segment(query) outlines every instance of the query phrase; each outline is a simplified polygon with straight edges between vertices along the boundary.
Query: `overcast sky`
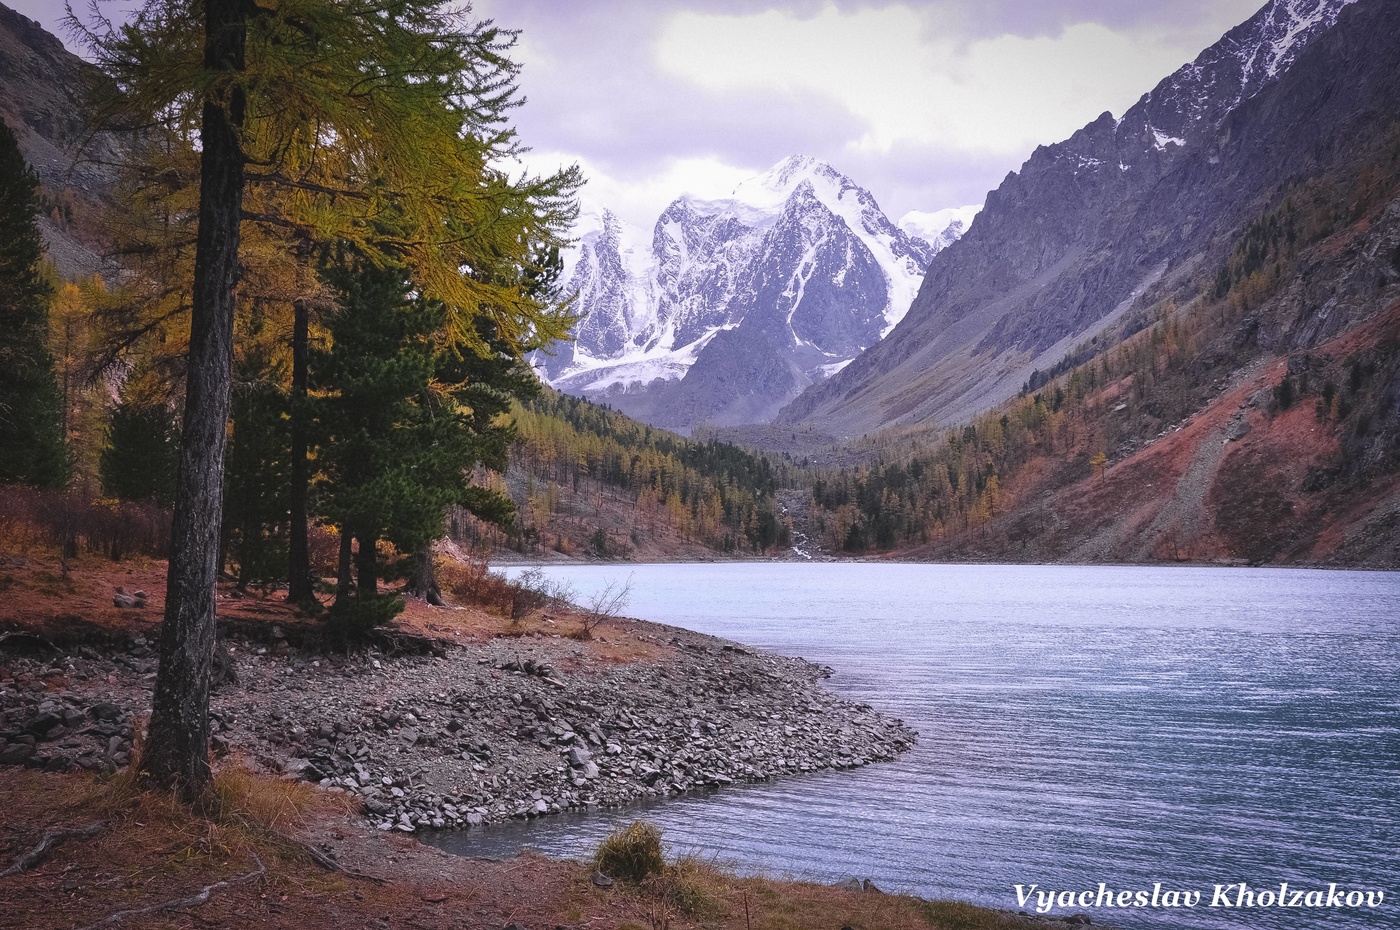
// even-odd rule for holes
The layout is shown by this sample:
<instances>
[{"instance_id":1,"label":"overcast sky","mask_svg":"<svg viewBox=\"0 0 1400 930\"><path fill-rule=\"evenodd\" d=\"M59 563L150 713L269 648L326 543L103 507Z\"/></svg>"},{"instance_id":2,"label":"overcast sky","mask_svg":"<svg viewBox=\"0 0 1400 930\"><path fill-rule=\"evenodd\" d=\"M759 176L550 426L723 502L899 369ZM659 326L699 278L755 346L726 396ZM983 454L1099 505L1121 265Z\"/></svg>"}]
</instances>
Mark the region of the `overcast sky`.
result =
<instances>
[{"instance_id":1,"label":"overcast sky","mask_svg":"<svg viewBox=\"0 0 1400 930\"><path fill-rule=\"evenodd\" d=\"M870 190L890 217L979 202L1039 144L1059 141L1107 109L1118 115L1160 80L1254 12L1264 0L606 0L475 0L474 14L522 31L517 53L528 103L515 116L531 167L539 171L578 161L589 178L585 207L609 207L630 221L649 228L665 205L681 193L717 197L791 153L823 158ZM62 15L61 1L5 0L55 30Z\"/></svg>"}]
</instances>

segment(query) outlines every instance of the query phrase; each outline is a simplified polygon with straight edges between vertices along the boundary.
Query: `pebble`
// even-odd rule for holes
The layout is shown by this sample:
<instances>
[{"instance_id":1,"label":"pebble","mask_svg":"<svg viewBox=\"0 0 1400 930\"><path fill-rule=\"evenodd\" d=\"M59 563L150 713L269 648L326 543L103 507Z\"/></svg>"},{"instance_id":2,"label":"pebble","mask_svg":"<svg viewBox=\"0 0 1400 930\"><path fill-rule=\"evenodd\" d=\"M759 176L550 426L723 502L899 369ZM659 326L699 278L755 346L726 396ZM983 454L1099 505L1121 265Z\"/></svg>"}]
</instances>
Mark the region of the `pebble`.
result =
<instances>
[{"instance_id":1,"label":"pebble","mask_svg":"<svg viewBox=\"0 0 1400 930\"><path fill-rule=\"evenodd\" d=\"M564 639L502 639L445 648L445 658L366 653L312 658L287 648L261 654L255 644L232 643L237 682L216 692L211 723L216 748L275 765L286 774L360 797L364 815L380 830L465 829L516 818L535 818L569 810L586 810L810 772L851 768L895 758L918 739L902 722L838 697L821 686L832 670L802 660L773 655L694 633L644 625L664 655L652 662L602 663L587 661L586 646ZM135 641L125 650L10 662L0 681L0 764L101 771L126 764L130 754L133 714L149 714L153 650ZM56 677L75 689L58 694L28 685Z\"/></svg>"}]
</instances>

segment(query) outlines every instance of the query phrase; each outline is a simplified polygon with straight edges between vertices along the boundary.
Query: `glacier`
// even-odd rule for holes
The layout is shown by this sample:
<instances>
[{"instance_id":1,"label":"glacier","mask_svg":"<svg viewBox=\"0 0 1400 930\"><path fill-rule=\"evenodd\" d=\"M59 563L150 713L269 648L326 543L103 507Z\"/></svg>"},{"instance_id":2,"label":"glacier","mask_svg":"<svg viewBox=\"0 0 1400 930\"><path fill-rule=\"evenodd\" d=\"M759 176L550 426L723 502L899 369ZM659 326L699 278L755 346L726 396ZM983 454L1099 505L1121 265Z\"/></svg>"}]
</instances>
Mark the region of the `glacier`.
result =
<instances>
[{"instance_id":1,"label":"glacier","mask_svg":"<svg viewBox=\"0 0 1400 930\"><path fill-rule=\"evenodd\" d=\"M647 396L669 382L683 382L698 365L726 371L726 377L709 376L706 391L752 395L751 385L728 383L746 371L732 357L755 340L789 369L769 385L787 396L838 371L897 325L913 302L930 259L965 234L981 206L904 214L898 225L889 220L870 193L821 159L796 155L741 183L724 199L679 196L662 213L649 233L607 210L584 215L575 230L576 245L564 257L564 291L574 296L575 339L531 358L544 379L558 390L611 403L658 424L686 430L695 420L763 416L772 404L751 396L726 413L724 396L717 405L692 398L678 405L691 413L657 412Z\"/></svg>"}]
</instances>

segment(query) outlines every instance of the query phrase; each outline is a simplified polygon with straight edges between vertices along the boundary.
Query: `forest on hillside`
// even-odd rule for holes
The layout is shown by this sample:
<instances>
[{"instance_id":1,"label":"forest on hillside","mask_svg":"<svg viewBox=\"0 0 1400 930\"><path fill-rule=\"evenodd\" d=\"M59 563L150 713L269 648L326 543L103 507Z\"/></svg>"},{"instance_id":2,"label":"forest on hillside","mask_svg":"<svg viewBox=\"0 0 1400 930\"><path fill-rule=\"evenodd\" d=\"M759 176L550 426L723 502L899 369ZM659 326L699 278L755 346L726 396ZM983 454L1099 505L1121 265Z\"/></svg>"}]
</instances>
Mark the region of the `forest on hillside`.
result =
<instances>
[{"instance_id":1,"label":"forest on hillside","mask_svg":"<svg viewBox=\"0 0 1400 930\"><path fill-rule=\"evenodd\" d=\"M792 528L777 501L778 489L793 486L800 473L785 457L769 457L720 440L693 440L638 422L606 407L547 389L540 396L518 403L512 413L516 434L508 474L483 478L517 500L516 518L509 526L496 528L469 517L454 527L454 537L470 545L501 544L526 554L556 553L601 558L626 558L649 542L682 547L696 545L728 556L761 555L788 547Z\"/></svg>"},{"instance_id":2,"label":"forest on hillside","mask_svg":"<svg viewBox=\"0 0 1400 930\"><path fill-rule=\"evenodd\" d=\"M871 459L865 466L816 469L809 477L817 532L828 551L851 553L900 551L945 541L940 554L957 556L957 546L994 518L1027 506L1029 498L1096 478L1191 418L1217 397L1232 376L1274 353L1257 335L1287 310L1283 297L1303 272L1299 258L1309 256L1308 274L1327 261L1348 270L1344 252L1400 194L1400 127L1395 128L1378 148L1345 167L1294 184L1240 233L1218 265L1197 275L1188 288L1165 296L1069 354L1050 371L1034 373L1017 398L971 422L943 430L889 430L863 438L853 446ZM1264 406L1270 416L1301 407L1311 411L1318 428L1337 442L1334 456L1304 479L1303 492L1357 490L1400 469L1400 436L1391 425L1400 351L1394 334L1348 344L1339 358L1296 359L1274 381ZM1400 274L1400 249L1383 257L1390 273ZM1243 543L1241 551L1255 558L1275 555ZM1378 295L1390 279L1384 271L1372 288Z\"/></svg>"}]
</instances>

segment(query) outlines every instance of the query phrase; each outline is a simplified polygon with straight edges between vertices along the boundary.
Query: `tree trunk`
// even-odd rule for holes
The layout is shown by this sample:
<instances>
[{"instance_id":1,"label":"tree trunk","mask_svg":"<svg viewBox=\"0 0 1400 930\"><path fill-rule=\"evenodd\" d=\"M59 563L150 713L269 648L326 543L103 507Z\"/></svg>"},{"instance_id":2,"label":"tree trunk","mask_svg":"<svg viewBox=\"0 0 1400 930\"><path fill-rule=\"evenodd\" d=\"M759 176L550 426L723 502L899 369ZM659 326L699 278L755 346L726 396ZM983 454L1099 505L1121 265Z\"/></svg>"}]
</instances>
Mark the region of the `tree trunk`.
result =
<instances>
[{"instance_id":1,"label":"tree trunk","mask_svg":"<svg viewBox=\"0 0 1400 930\"><path fill-rule=\"evenodd\" d=\"M357 536L359 547L356 556L357 580L357 590L360 597L372 596L377 593L376 548L377 542L375 538L367 534L362 533Z\"/></svg>"},{"instance_id":2,"label":"tree trunk","mask_svg":"<svg viewBox=\"0 0 1400 930\"><path fill-rule=\"evenodd\" d=\"M342 526L340 533L340 542L338 558L338 568L336 596L338 601L341 597L348 597L352 592L354 585L352 571L352 533L348 527Z\"/></svg>"},{"instance_id":3,"label":"tree trunk","mask_svg":"<svg viewBox=\"0 0 1400 930\"><path fill-rule=\"evenodd\" d=\"M406 593L421 598L430 605L440 607L446 606L442 598L439 586L436 579L435 564L431 546L427 546L415 553L414 570L405 589Z\"/></svg>"},{"instance_id":4,"label":"tree trunk","mask_svg":"<svg viewBox=\"0 0 1400 930\"><path fill-rule=\"evenodd\" d=\"M297 604L309 604L315 598L309 559L308 530L308 449L307 398L309 315L306 301L299 299L293 302L294 322L292 345L292 388L290 410L291 432L291 449L288 601Z\"/></svg>"},{"instance_id":5,"label":"tree trunk","mask_svg":"<svg viewBox=\"0 0 1400 930\"><path fill-rule=\"evenodd\" d=\"M152 781L191 802L205 798L210 787L209 742L209 699L215 642L215 589L218 573L224 462L232 369L233 312L245 167L238 137L245 112L244 92L238 76L244 69L248 3L244 0L205 0L204 69L225 79L209 91L202 110L201 178L186 395L163 626L159 643L159 666L143 763Z\"/></svg>"}]
</instances>

